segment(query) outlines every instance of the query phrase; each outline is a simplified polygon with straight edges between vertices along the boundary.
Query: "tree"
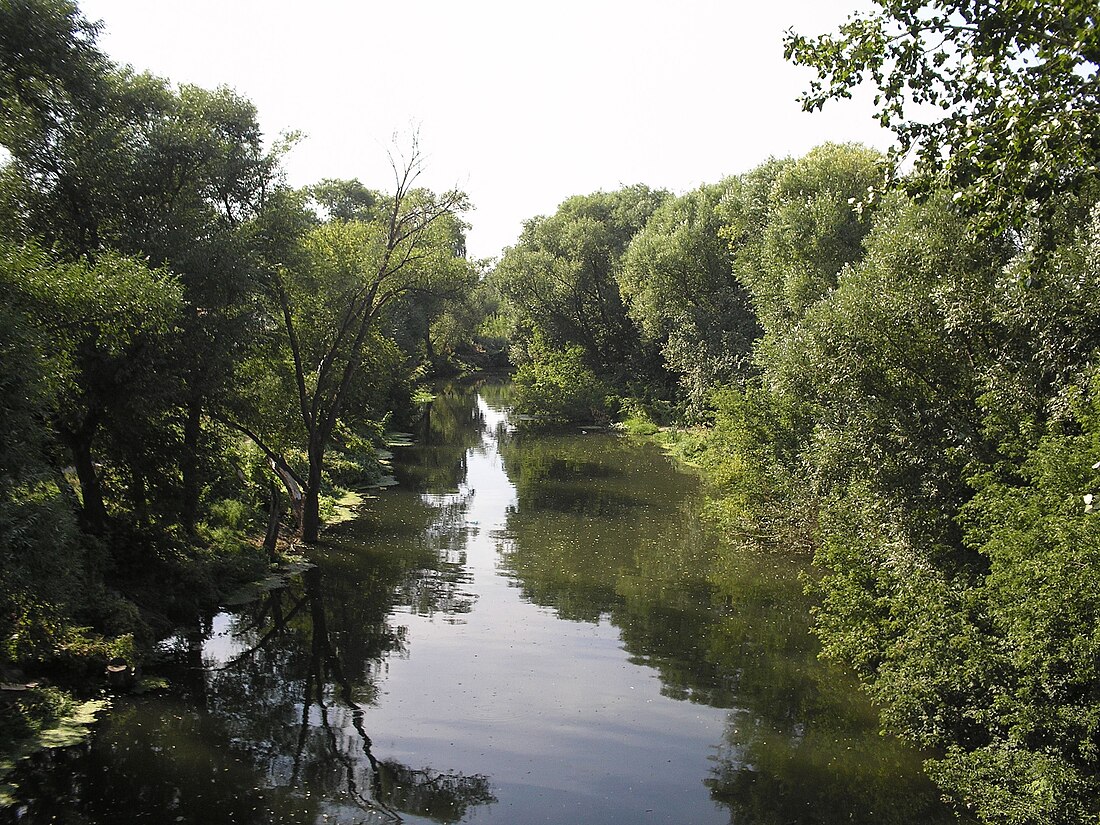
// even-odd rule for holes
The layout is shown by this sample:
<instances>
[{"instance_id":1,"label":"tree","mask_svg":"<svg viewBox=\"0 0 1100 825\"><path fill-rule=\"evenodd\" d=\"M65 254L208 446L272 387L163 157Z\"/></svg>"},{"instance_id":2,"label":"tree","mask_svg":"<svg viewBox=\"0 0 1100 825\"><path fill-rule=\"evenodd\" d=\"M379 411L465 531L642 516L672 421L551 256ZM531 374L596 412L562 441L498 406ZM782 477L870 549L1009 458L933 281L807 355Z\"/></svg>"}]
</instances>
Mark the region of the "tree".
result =
<instances>
[{"instance_id":1,"label":"tree","mask_svg":"<svg viewBox=\"0 0 1100 825\"><path fill-rule=\"evenodd\" d=\"M307 188L307 191L312 201L317 204L326 220L370 220L379 216L386 204L386 198L383 194L369 189L357 180L325 179L319 183Z\"/></svg>"},{"instance_id":2,"label":"tree","mask_svg":"<svg viewBox=\"0 0 1100 825\"><path fill-rule=\"evenodd\" d=\"M533 416L538 426L559 426L571 423L606 423L611 413L607 399L609 391L584 362L584 352L581 347L574 345L562 350L549 349L537 336L529 345L531 360L520 365L515 372L515 409L523 414Z\"/></svg>"},{"instance_id":3,"label":"tree","mask_svg":"<svg viewBox=\"0 0 1100 825\"><path fill-rule=\"evenodd\" d=\"M817 630L827 653L854 668L881 711L885 726L943 754L927 767L942 788L989 823L1091 822L1096 815L1094 736L1095 670L1091 649L1096 623L1094 528L1088 508L1097 481L1094 359L1097 348L1097 223L1072 229L1040 263L1004 241L975 236L953 211L950 195L941 191L918 202L893 192L880 207L860 261L843 271L835 290L808 310L765 375L774 397L794 399L808 411L807 436L799 446L803 485L813 489L820 596Z\"/></svg>"},{"instance_id":4,"label":"tree","mask_svg":"<svg viewBox=\"0 0 1100 825\"><path fill-rule=\"evenodd\" d=\"M860 145L827 143L816 147L800 159L764 164L746 183L746 190L727 210L728 234L736 259L737 278L750 290L762 330L774 339L783 339L815 303L835 289L844 267L861 259L863 240L871 226L881 188L885 179L885 158L876 151ZM752 202L763 194L763 208Z\"/></svg>"},{"instance_id":5,"label":"tree","mask_svg":"<svg viewBox=\"0 0 1100 825\"><path fill-rule=\"evenodd\" d=\"M1020 467L1019 477L1006 482L989 472L974 480L978 492L961 513L968 544L989 560L989 574L972 600L981 604L979 629L990 635L982 651L995 669L997 680L985 719L986 736L976 742L949 741L946 755L931 765L935 779L989 822L1092 822L1100 812L1100 784L1095 743L1100 735L1099 690L1100 640L1095 632L1100 620L1100 527L1092 497L1100 490L1096 458L1100 453L1100 381L1094 372L1066 393L1067 416L1050 426Z\"/></svg>"},{"instance_id":6,"label":"tree","mask_svg":"<svg viewBox=\"0 0 1100 825\"><path fill-rule=\"evenodd\" d=\"M466 197L456 190L437 195L415 186L423 167L423 158L415 144L402 165L394 161L395 188L384 211L370 221L333 219L303 232L300 253L291 263L267 258L268 288L289 357L298 414L304 435L308 471L301 481L302 509L301 535L306 542L316 542L320 526L319 502L326 454L340 418L361 374L365 349L377 327L383 310L396 300L418 290L429 291L449 279L459 265L451 218L466 207Z\"/></svg>"},{"instance_id":7,"label":"tree","mask_svg":"<svg viewBox=\"0 0 1100 825\"><path fill-rule=\"evenodd\" d=\"M95 264L58 262L40 250L5 245L0 277L10 307L19 313L22 327L34 329L37 339L50 342L51 383L54 388L46 407L56 436L69 451L79 483L84 524L93 533L103 533L108 519L101 476L96 469L94 446L108 420L133 423L147 416L155 403L162 346L179 314L181 300L180 287L162 272L153 272L141 263L109 253L101 254Z\"/></svg>"},{"instance_id":8,"label":"tree","mask_svg":"<svg viewBox=\"0 0 1100 825\"><path fill-rule=\"evenodd\" d=\"M122 90L124 97L139 99L138 133L127 138L134 164L120 183L122 207L104 241L124 251L145 256L155 265L169 268L179 277L187 304L175 350L181 355L172 370L178 374L180 397L175 401L183 408L181 442L177 448L181 489L179 514L185 526L193 529L198 514L203 462L212 462L203 418L213 408L221 407L234 388L237 366L254 332L255 305L261 281L248 247L248 221L261 212L278 175L279 148L265 152L254 106L227 89L212 91L186 85L175 92L159 79L141 76Z\"/></svg>"},{"instance_id":9,"label":"tree","mask_svg":"<svg viewBox=\"0 0 1100 825\"><path fill-rule=\"evenodd\" d=\"M835 34L811 38L789 31L784 42L787 58L817 70L818 76L801 99L805 110L819 109L829 100L849 97L866 79L874 83L878 121L895 132L899 141L898 158L914 154L920 189L944 186L956 192L959 201L979 214L979 225L986 229L1020 228L1056 194L1075 190L1096 179L1100 137L1100 16L1092 0L1006 0L874 0L874 10L852 15Z\"/></svg>"},{"instance_id":10,"label":"tree","mask_svg":"<svg viewBox=\"0 0 1100 825\"><path fill-rule=\"evenodd\" d=\"M652 375L655 347L645 348L627 312L616 277L624 250L667 194L638 185L613 192L572 197L561 204L554 215L528 220L519 241L507 250L490 277L505 300L515 332L512 340L520 361L526 358L522 351L537 331L546 345L559 350L579 344L586 364L602 379L622 384L629 376Z\"/></svg>"},{"instance_id":11,"label":"tree","mask_svg":"<svg viewBox=\"0 0 1100 825\"><path fill-rule=\"evenodd\" d=\"M0 245L0 282L6 298L0 310L0 429L5 434L0 443L0 639L0 661L8 662L45 652L39 643L48 637L75 598L81 576L80 539L70 487L58 472L55 454L62 449L48 423L56 412L64 381L56 347L49 332L18 298L21 271L41 268L44 257L40 250L21 249L3 241Z\"/></svg>"},{"instance_id":12,"label":"tree","mask_svg":"<svg viewBox=\"0 0 1100 825\"><path fill-rule=\"evenodd\" d=\"M0 140L12 155L6 172L20 236L34 236L71 259L95 260L105 249L137 257L177 274L187 302L172 350L179 356L163 362L160 395L165 407L183 410L177 417L164 411L154 427L119 442L128 450L138 508L146 506L140 490L149 480L161 488L158 498L165 515L193 530L197 518L204 466L214 463L202 421L210 407L225 404L249 329L257 283L241 228L256 214L278 174L279 148L265 152L253 105L227 89L210 91L188 85L175 89L162 79L115 67L95 46L96 27L84 21L73 4L51 0L0 4L0 20L6 23L0 44L0 93L11 116L0 122Z\"/></svg>"},{"instance_id":13,"label":"tree","mask_svg":"<svg viewBox=\"0 0 1100 825\"><path fill-rule=\"evenodd\" d=\"M628 304L630 316L640 327L644 338L659 345L669 370L680 377L680 383L696 416L708 405L711 391L751 373L751 349L759 330L748 292L734 275L734 255L725 235L725 196L741 184L737 178L701 188L681 197L665 199L631 241L618 274L618 283Z\"/></svg>"}]
</instances>

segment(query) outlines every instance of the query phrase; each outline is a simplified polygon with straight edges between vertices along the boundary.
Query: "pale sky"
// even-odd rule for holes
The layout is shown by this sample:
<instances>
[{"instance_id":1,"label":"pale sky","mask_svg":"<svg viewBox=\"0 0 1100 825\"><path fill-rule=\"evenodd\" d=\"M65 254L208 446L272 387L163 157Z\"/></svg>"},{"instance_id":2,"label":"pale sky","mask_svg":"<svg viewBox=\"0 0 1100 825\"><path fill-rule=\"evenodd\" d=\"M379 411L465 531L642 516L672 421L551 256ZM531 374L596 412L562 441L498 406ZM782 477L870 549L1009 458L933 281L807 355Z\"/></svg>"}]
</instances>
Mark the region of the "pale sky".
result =
<instances>
[{"instance_id":1,"label":"pale sky","mask_svg":"<svg viewBox=\"0 0 1100 825\"><path fill-rule=\"evenodd\" d=\"M289 182L300 187L327 177L358 178L371 188L392 189L387 154L393 135L417 130L428 162L422 182L437 191L458 185L472 198L468 250L476 257L494 257L518 238L524 219L550 213L567 197L639 183L680 193L752 168L771 156L800 155L824 141L859 141L885 150L892 138L875 124L867 98L833 104L820 113L802 114L796 100L812 75L783 61L781 36L790 25L807 35L831 31L866 0L664 0L424 0L386 3L363 0L81 0L84 16L105 23L99 46L116 61L183 83L231 87L254 103L268 138L296 129L306 135L285 161Z\"/></svg>"}]
</instances>

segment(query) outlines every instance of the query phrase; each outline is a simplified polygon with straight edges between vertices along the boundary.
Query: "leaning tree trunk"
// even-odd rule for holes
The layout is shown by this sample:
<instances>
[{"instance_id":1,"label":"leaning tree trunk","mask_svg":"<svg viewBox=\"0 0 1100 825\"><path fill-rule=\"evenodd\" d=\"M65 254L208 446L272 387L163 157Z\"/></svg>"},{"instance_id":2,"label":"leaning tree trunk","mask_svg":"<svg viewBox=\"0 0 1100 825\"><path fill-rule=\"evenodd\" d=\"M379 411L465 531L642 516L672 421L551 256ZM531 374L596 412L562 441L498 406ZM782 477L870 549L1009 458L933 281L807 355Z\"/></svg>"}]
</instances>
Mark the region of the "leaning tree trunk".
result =
<instances>
[{"instance_id":1,"label":"leaning tree trunk","mask_svg":"<svg viewBox=\"0 0 1100 825\"><path fill-rule=\"evenodd\" d=\"M63 429L61 435L71 452L80 488L82 506L81 515L82 526L91 534L100 535L106 531L107 516L101 484L95 469L91 453L91 445L95 427L94 418L89 418L84 421L79 429L75 431Z\"/></svg>"},{"instance_id":2,"label":"leaning tree trunk","mask_svg":"<svg viewBox=\"0 0 1100 825\"><path fill-rule=\"evenodd\" d=\"M297 526L300 530L303 521L303 492L295 473L290 468L282 458L270 458L270 464L271 468L281 480L289 496L291 509Z\"/></svg>"}]
</instances>

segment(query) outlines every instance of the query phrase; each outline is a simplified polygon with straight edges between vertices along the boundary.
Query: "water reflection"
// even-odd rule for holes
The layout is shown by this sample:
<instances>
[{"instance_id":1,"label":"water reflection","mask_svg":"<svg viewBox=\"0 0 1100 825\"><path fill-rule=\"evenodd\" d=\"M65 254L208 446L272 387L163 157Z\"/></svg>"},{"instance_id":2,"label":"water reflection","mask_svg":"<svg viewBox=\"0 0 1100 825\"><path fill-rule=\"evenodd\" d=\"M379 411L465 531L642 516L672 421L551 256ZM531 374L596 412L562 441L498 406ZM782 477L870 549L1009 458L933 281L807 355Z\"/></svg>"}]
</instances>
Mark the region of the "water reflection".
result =
<instances>
[{"instance_id":1,"label":"water reflection","mask_svg":"<svg viewBox=\"0 0 1100 825\"><path fill-rule=\"evenodd\" d=\"M631 661L654 669L660 676L663 696L730 710L705 786L736 823L932 823L957 821L922 774L919 757L898 742L879 736L876 716L849 678L820 662L809 626L810 607L801 586L802 560L752 547L724 547L698 515L703 506L699 486L652 451L604 435L583 438L512 438L502 448L509 473L517 486L519 505L509 516L509 541L503 562L527 598L566 619L596 622L606 619L617 628ZM589 472L593 454L600 456L600 472Z\"/></svg>"},{"instance_id":2,"label":"water reflection","mask_svg":"<svg viewBox=\"0 0 1100 825\"><path fill-rule=\"evenodd\" d=\"M358 518L329 532L302 578L238 612L199 623L177 640L173 681L187 688L177 699L129 702L115 711L92 745L63 770L41 771L24 821L252 823L516 822L669 823L933 823L953 821L921 774L917 755L878 735L875 716L849 680L818 662L797 558L723 545L699 515L703 494L696 480L675 470L660 452L607 434L540 436L511 432L503 418L507 390L487 384L479 392L443 391L432 404L416 446L394 449L399 486L368 502Z\"/></svg>"},{"instance_id":3,"label":"water reflection","mask_svg":"<svg viewBox=\"0 0 1100 825\"><path fill-rule=\"evenodd\" d=\"M211 673L209 693L216 698L215 714L225 719L235 740L252 743L253 757L264 755L263 768L269 784L301 790L304 796L324 799L327 810L355 811L358 821L399 822L409 813L439 822L458 822L471 807L494 801L487 776L412 766L377 756L365 723L365 709L377 701L389 658L409 655L406 628L392 621L396 608L402 604L418 614L455 613L469 609L469 602L460 596L461 565L431 553L431 532L424 523L416 533L429 539L407 545L406 552L379 553L338 535L318 554L318 566L306 571L297 585L268 594L253 610L237 616L226 638L233 640L222 662L208 657L205 668ZM405 534L416 511L406 510L388 523L392 535ZM429 523L431 510L420 513ZM385 521L374 526L385 532Z\"/></svg>"},{"instance_id":4,"label":"water reflection","mask_svg":"<svg viewBox=\"0 0 1100 825\"><path fill-rule=\"evenodd\" d=\"M377 751L367 726L366 710L379 699L390 659L409 656L408 633L401 615L457 617L470 610L474 599L462 589L468 578L461 543L448 528L461 522L462 500L434 504L417 495L401 495L370 511L351 529L331 531L315 555L316 564L291 583L233 614L221 614L174 639L162 667L179 693L176 699L122 700L88 750L71 755L72 765L42 764L26 773L27 803L19 815L20 822L193 822L197 823L456 822L495 800L488 776L404 760ZM453 454L435 468L444 468L460 459Z\"/></svg>"}]
</instances>

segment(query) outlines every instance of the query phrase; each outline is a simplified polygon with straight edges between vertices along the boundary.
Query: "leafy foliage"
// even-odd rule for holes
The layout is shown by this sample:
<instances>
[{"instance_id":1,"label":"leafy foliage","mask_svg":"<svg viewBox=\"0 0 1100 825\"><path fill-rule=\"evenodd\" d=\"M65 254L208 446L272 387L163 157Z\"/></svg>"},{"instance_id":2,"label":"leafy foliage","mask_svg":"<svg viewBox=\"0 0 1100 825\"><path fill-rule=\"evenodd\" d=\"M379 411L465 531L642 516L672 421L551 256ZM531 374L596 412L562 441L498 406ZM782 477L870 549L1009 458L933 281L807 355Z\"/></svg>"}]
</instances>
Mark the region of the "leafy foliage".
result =
<instances>
[{"instance_id":1,"label":"leafy foliage","mask_svg":"<svg viewBox=\"0 0 1100 825\"><path fill-rule=\"evenodd\" d=\"M870 228L885 171L884 159L878 152L855 144L823 144L801 158L781 164L766 164L745 177L745 183L728 210L730 227L725 231L737 255L737 276L750 289L761 326L766 333L783 336L811 306L835 288L843 268L862 257L862 242Z\"/></svg>"},{"instance_id":2,"label":"leafy foliage","mask_svg":"<svg viewBox=\"0 0 1100 825\"><path fill-rule=\"evenodd\" d=\"M537 334L551 347L579 346L588 367L605 380L624 385L630 375L652 375L653 352L643 346L638 332L631 322L616 277L624 250L667 194L636 185L615 192L573 197L564 202L553 216L530 219L517 243L507 250L490 277L503 298L513 332L514 362L521 363L533 357L525 349Z\"/></svg>"},{"instance_id":3,"label":"leafy foliage","mask_svg":"<svg viewBox=\"0 0 1100 825\"><path fill-rule=\"evenodd\" d=\"M746 289L734 276L734 256L721 231L727 223L723 208L725 192L739 185L740 181L732 179L716 186L705 186L683 197L666 199L633 238L623 258L618 281L632 317L640 327L645 339L658 343L669 370L678 376L696 416L707 406L707 396L716 387L744 377L750 370L752 343L759 331Z\"/></svg>"},{"instance_id":4,"label":"leafy foliage","mask_svg":"<svg viewBox=\"0 0 1100 825\"><path fill-rule=\"evenodd\" d=\"M574 423L607 423L612 412L608 398L609 390L584 362L584 351L576 345L562 350L552 349L536 339L530 346L531 360L521 365L515 373L515 407L522 414L533 416L538 424L552 426Z\"/></svg>"},{"instance_id":5,"label":"leafy foliage","mask_svg":"<svg viewBox=\"0 0 1100 825\"><path fill-rule=\"evenodd\" d=\"M1073 191L1095 177L1100 138L1100 43L1096 5L1086 0L974 2L967 0L875 0L872 10L851 15L835 34L812 38L789 31L785 41L786 57L819 72L801 101L807 110L818 109L831 99L845 98L866 81L873 82L879 121L898 135L900 156L913 152L924 186L946 185L957 192L960 200L981 215L980 225L989 230L1021 225L1022 218L1060 192Z\"/></svg>"}]
</instances>

